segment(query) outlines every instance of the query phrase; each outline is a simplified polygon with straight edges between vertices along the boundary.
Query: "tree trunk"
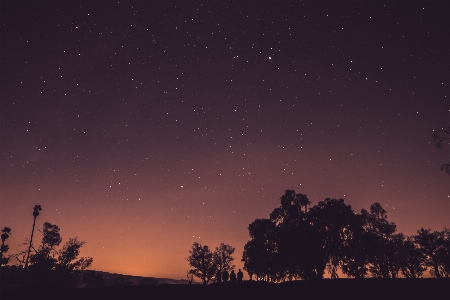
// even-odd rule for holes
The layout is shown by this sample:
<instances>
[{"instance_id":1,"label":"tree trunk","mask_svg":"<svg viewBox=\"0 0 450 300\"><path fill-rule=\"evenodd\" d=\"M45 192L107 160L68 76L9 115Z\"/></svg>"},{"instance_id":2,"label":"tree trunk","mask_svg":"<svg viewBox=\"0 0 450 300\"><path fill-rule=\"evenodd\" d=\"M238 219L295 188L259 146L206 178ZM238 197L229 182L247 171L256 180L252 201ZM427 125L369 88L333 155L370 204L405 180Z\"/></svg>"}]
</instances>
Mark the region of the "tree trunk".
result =
<instances>
[{"instance_id":1,"label":"tree trunk","mask_svg":"<svg viewBox=\"0 0 450 300\"><path fill-rule=\"evenodd\" d=\"M25 265L25 270L27 269L29 260L30 253L32 245L32 241L34 233L35 223L36 219L36 215L34 218L34 220L32 230L31 236L29 244L29 247L26 260Z\"/></svg>"}]
</instances>

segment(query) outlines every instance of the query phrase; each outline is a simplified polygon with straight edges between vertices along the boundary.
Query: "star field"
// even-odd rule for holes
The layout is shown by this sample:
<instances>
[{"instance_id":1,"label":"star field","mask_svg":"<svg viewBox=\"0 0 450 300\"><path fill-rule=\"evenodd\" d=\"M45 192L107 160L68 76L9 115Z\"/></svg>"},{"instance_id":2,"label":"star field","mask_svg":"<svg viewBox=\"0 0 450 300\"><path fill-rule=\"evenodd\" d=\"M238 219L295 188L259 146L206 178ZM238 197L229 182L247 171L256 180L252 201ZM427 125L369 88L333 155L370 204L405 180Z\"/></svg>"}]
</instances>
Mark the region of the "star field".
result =
<instances>
[{"instance_id":1,"label":"star field","mask_svg":"<svg viewBox=\"0 0 450 300\"><path fill-rule=\"evenodd\" d=\"M409 2L197 1L136 2L132 1L1 1L0 141L1 159L0 178L1 198L0 225L11 227L13 235L8 241L14 253L31 231L33 205L40 204L43 209L37 220L39 227L46 221L58 224L63 239L77 236L86 242L81 255L94 257L93 269L126 274L185 279L188 251L194 241L214 247L223 242L236 247L235 264L239 269L244 244L248 239L247 226L256 218L265 218L277 205L286 188L308 195L313 204L326 198L342 198L357 212L378 201L385 206L390 220L397 224L399 231L411 236L422 227L437 230L450 225L450 179L438 167L448 161L450 144L436 150L431 139L432 131L449 126L450 108L448 37L450 33L449 6L445 1Z\"/></svg>"}]
</instances>

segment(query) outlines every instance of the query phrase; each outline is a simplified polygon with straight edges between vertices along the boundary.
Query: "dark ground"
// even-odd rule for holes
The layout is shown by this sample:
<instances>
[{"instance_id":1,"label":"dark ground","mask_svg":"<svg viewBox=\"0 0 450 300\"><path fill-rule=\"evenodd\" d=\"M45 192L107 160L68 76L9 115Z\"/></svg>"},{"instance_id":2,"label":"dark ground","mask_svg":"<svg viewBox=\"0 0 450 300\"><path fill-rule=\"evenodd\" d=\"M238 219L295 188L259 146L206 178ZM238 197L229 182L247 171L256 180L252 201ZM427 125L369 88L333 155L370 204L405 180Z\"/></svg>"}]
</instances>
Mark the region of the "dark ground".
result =
<instances>
[{"instance_id":1,"label":"dark ground","mask_svg":"<svg viewBox=\"0 0 450 300\"><path fill-rule=\"evenodd\" d=\"M56 299L74 299L81 300L100 299L104 300L127 299L133 300L146 299L194 299L198 300L207 299L247 299L251 300L280 299L362 299L366 300L371 299L450 299L450 279L433 279L343 279L287 282L278 284L250 281L240 283L214 284L206 286L198 285L185 285L169 284L154 286L115 286L107 288L79 289L28 289L18 290L14 292L1 294L1 300L20 299L34 300L41 299L49 300Z\"/></svg>"}]
</instances>

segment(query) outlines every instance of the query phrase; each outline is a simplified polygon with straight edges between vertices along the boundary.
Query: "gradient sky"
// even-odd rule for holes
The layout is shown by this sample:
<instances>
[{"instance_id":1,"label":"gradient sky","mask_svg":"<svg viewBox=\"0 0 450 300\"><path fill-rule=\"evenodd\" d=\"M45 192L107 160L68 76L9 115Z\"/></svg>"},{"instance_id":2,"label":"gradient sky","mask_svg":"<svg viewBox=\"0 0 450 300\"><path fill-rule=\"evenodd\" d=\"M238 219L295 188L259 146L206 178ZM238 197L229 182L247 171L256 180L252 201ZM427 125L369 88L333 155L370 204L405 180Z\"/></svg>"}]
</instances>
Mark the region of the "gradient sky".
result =
<instances>
[{"instance_id":1,"label":"gradient sky","mask_svg":"<svg viewBox=\"0 0 450 300\"><path fill-rule=\"evenodd\" d=\"M450 144L436 150L431 138L432 131L450 125L450 32L450 1L325 2L275 1L2 1L0 5L1 22L0 127L1 164L0 169L0 227L12 227L12 236L7 240L14 254L31 231L33 206L38 203L44 207L36 221L40 229L45 221L59 225L64 242L74 236L87 242L80 255L94 257L93 269L126 274L184 279L188 265L186 258L194 241L214 248L222 242L235 246L236 267L240 269L243 246L249 240L247 226L257 218L267 218L286 188L306 194L314 205L326 198L342 198L357 212L379 201L400 231L409 236L422 227L440 230L450 225L450 177L438 168L450 158Z\"/></svg>"}]
</instances>

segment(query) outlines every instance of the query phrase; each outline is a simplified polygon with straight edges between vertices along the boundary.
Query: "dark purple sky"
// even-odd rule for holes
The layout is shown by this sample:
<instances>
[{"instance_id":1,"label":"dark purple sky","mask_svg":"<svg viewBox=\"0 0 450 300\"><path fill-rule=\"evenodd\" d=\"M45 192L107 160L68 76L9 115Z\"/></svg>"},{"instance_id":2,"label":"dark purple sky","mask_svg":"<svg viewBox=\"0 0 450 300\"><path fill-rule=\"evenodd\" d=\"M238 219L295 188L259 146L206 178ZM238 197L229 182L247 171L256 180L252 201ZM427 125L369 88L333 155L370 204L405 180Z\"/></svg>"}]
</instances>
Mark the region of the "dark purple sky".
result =
<instances>
[{"instance_id":1,"label":"dark purple sky","mask_svg":"<svg viewBox=\"0 0 450 300\"><path fill-rule=\"evenodd\" d=\"M60 226L64 241L75 235L86 242L81 255L94 257L93 269L137 275L184 278L190 247L194 241L214 247L223 242L236 247L236 266L240 268L243 248L248 239L247 225L257 218L265 218L279 203L279 198L287 188L306 194L314 204L326 198L343 198L357 212L378 201L386 208L390 220L397 223L399 231L411 236L422 227L438 230L450 225L450 178L438 168L449 160L450 144L436 150L431 139L432 131L450 125L449 72L450 4L446 1L363 1L359 2L291 1L3 1L0 5L1 22L0 127L1 146L0 191L1 195L0 226L12 227L11 252L15 252L31 231L33 206L41 203L43 210L36 223L53 222Z\"/></svg>"}]
</instances>

